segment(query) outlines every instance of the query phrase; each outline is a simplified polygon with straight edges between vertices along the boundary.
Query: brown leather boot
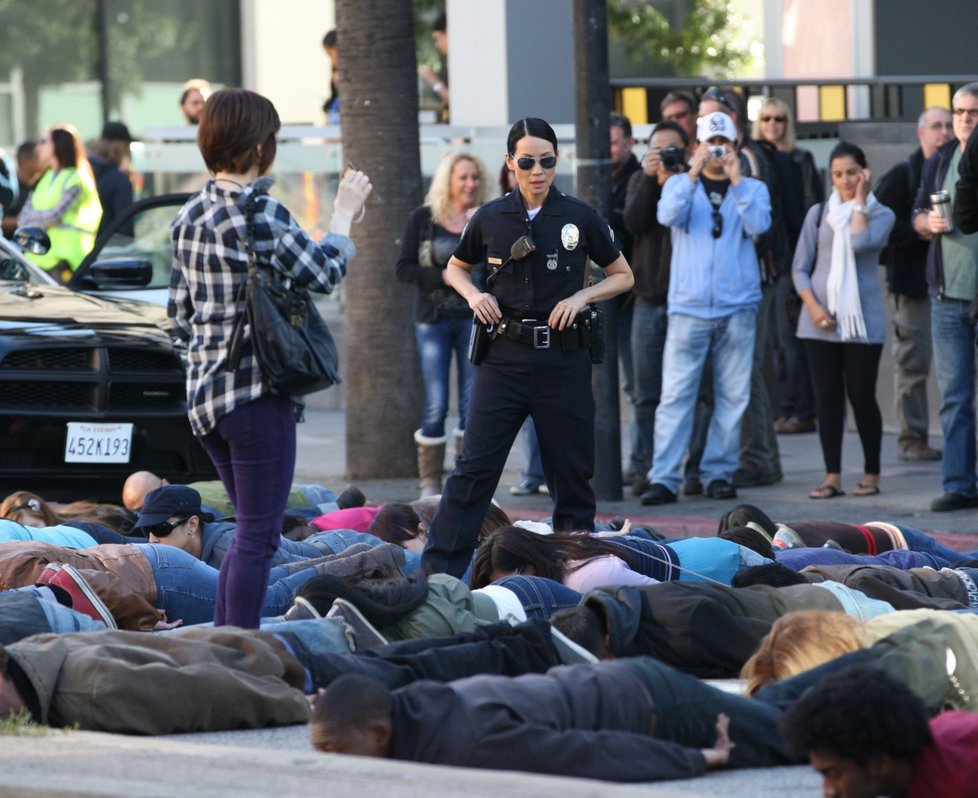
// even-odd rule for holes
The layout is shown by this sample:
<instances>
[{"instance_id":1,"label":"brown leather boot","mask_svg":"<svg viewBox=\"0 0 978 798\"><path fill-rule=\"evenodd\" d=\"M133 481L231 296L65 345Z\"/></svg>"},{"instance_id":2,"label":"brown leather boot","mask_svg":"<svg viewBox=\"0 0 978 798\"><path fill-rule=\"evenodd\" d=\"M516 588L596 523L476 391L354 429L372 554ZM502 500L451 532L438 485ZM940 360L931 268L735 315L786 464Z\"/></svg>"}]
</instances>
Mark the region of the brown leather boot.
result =
<instances>
[{"instance_id":1,"label":"brown leather boot","mask_svg":"<svg viewBox=\"0 0 978 798\"><path fill-rule=\"evenodd\" d=\"M423 436L420 429L415 431L414 438L417 445L420 480L420 498L424 498L441 493L445 454L447 437L431 438Z\"/></svg>"}]
</instances>

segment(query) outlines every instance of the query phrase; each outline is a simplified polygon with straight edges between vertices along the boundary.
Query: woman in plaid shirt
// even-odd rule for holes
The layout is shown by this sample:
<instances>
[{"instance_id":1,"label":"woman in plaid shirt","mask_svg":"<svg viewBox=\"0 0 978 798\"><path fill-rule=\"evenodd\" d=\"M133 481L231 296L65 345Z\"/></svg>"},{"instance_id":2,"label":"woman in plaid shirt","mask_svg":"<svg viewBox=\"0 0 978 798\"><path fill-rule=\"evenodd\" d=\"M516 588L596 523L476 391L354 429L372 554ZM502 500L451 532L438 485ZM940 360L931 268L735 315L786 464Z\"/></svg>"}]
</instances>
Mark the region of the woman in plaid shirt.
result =
<instances>
[{"instance_id":1,"label":"woman in plaid shirt","mask_svg":"<svg viewBox=\"0 0 978 798\"><path fill-rule=\"evenodd\" d=\"M289 211L266 192L273 181L265 177L274 162L280 119L270 100L245 89L223 89L210 96L199 121L198 145L213 179L182 208L170 229L175 251L167 311L175 334L187 344L187 401L191 426L213 462L237 512L238 531L220 570L214 623L256 628L294 472L296 440L295 422L302 403L275 392L264 383L246 334L241 363L233 373L227 370L229 342L237 317L245 311L244 286L247 274L249 225L252 246L262 262L310 289L328 294L341 281L356 250L349 236L351 222L372 189L367 176L350 170L339 183L329 234L318 244L299 227Z\"/></svg>"}]
</instances>

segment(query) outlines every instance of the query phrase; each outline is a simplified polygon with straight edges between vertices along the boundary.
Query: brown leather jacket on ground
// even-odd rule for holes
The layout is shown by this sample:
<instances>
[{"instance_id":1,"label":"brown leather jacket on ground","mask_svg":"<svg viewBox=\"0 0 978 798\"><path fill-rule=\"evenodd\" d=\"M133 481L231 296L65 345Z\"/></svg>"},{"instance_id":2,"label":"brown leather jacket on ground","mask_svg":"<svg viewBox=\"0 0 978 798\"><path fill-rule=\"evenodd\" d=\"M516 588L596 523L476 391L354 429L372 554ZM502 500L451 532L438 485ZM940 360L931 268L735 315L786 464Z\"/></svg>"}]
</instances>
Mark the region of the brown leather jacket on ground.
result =
<instances>
[{"instance_id":1,"label":"brown leather jacket on ground","mask_svg":"<svg viewBox=\"0 0 978 798\"><path fill-rule=\"evenodd\" d=\"M155 607L157 599L157 587L152 567L139 546L127 544L108 544L78 550L41 542L30 541L0 542L0 591L34 584L43 568L50 563L68 564L79 570L112 613L121 629L150 631L162 617L162 612Z\"/></svg>"}]
</instances>

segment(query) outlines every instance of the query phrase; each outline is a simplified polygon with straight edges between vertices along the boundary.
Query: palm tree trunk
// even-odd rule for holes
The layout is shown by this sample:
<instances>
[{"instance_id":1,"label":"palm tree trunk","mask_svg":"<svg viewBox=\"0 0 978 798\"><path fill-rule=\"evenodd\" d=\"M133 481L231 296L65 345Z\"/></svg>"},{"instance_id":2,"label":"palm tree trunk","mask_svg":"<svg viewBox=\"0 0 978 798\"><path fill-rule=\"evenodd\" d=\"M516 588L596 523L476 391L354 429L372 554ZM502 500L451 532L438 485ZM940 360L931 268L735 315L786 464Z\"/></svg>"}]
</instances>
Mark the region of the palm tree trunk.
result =
<instances>
[{"instance_id":1,"label":"palm tree trunk","mask_svg":"<svg viewBox=\"0 0 978 798\"><path fill-rule=\"evenodd\" d=\"M420 418L422 393L413 326L415 289L396 280L394 269L399 250L399 239L410 212L421 203L421 177L418 126L417 74L411 0L336 0L343 148L345 157L368 174L374 187L363 223L354 227L353 236L359 251L346 280L347 348L346 468L350 479L406 477L418 473L413 433Z\"/></svg>"}]
</instances>

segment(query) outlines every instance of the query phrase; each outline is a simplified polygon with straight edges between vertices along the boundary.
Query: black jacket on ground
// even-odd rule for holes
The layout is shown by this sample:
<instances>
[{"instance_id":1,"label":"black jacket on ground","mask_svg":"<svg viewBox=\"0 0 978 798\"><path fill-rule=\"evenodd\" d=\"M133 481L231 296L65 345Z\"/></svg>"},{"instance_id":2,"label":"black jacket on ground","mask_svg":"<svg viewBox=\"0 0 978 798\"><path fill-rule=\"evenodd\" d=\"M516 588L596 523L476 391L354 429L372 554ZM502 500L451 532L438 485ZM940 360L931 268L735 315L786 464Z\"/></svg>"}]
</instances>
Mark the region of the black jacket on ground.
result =
<instances>
[{"instance_id":1,"label":"black jacket on ground","mask_svg":"<svg viewBox=\"0 0 978 798\"><path fill-rule=\"evenodd\" d=\"M645 687L628 668L618 662L557 667L545 673L517 677L477 676L448 683L420 681L393 692L391 757L395 759L446 765L523 771L628 782L686 778L702 774L706 765L700 752L653 736L655 706Z\"/></svg>"},{"instance_id":2,"label":"black jacket on ground","mask_svg":"<svg viewBox=\"0 0 978 798\"><path fill-rule=\"evenodd\" d=\"M805 609L842 610L840 602L827 590L809 584L778 588L762 585L739 589L712 583L667 582L654 585L596 589L586 594L582 602L603 616L610 638L610 647L616 656L650 655L684 672L703 678L734 678L778 618L791 611Z\"/></svg>"}]
</instances>

